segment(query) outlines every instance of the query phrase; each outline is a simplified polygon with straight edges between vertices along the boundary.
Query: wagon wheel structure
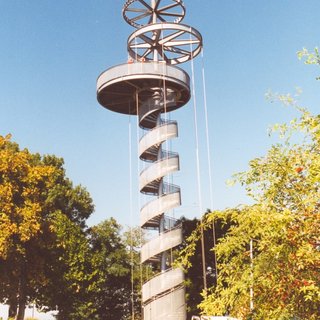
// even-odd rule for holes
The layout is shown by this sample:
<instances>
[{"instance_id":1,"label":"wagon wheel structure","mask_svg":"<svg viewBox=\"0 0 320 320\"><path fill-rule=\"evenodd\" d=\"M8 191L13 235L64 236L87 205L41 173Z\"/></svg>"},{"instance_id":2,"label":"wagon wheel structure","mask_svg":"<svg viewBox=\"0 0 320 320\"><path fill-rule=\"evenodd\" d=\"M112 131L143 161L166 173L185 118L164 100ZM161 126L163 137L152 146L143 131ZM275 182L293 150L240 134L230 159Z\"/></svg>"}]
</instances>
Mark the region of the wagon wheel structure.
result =
<instances>
[{"instance_id":1,"label":"wagon wheel structure","mask_svg":"<svg viewBox=\"0 0 320 320\"><path fill-rule=\"evenodd\" d=\"M137 30L130 35L128 39L128 52L131 57L136 60L149 61L162 61L173 65L182 63L192 59L200 53L202 48L202 35L195 29L186 25L170 23L161 24L160 22L156 24L148 25Z\"/></svg>"},{"instance_id":2,"label":"wagon wheel structure","mask_svg":"<svg viewBox=\"0 0 320 320\"><path fill-rule=\"evenodd\" d=\"M165 22L180 23L183 19L185 15L185 8L183 2L180 0L154 0L149 4L143 0L128 0L125 4L123 8L123 16L126 22L135 28L139 28L146 25L158 22L163 23Z\"/></svg>"}]
</instances>

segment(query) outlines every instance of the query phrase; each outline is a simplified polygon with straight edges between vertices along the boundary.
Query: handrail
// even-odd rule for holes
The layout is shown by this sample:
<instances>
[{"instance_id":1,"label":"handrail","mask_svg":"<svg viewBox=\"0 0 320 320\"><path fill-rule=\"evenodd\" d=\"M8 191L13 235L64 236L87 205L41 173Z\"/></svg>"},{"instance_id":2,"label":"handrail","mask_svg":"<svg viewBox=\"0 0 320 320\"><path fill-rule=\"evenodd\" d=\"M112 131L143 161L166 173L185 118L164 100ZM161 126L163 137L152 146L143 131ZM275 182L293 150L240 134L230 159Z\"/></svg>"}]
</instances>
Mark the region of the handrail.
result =
<instances>
[{"instance_id":1,"label":"handrail","mask_svg":"<svg viewBox=\"0 0 320 320\"><path fill-rule=\"evenodd\" d=\"M184 288L184 284L180 284L176 286L165 291L164 291L157 295L149 299L144 302L143 303L144 306L149 304L151 302L159 299L165 296L170 292L171 292Z\"/></svg>"},{"instance_id":2,"label":"handrail","mask_svg":"<svg viewBox=\"0 0 320 320\"><path fill-rule=\"evenodd\" d=\"M161 199L161 198L166 196L170 194L179 193L181 192L181 190L179 186L167 183L164 183L164 185L172 186L172 189L170 190L163 190L163 194L162 194L156 199ZM140 212L141 211L153 201L150 201L146 203L140 208Z\"/></svg>"},{"instance_id":3,"label":"handrail","mask_svg":"<svg viewBox=\"0 0 320 320\"><path fill-rule=\"evenodd\" d=\"M147 153L151 154L155 154L156 153L152 153L151 148L147 148L140 156L140 159L142 159L146 162L152 163L155 164L164 160L174 158L175 156L179 156L180 155L176 152L169 151L167 150L162 150L160 159L159 159L156 161L150 160L145 158L144 155ZM148 167L144 169L144 170L148 168Z\"/></svg>"},{"instance_id":4,"label":"handrail","mask_svg":"<svg viewBox=\"0 0 320 320\"><path fill-rule=\"evenodd\" d=\"M158 235L151 238L141 247L141 262L143 263L149 261L159 260L159 258L164 252L168 252L168 250L171 250L181 244L182 240L182 226L179 220L179 224L174 227L159 233Z\"/></svg>"},{"instance_id":5,"label":"handrail","mask_svg":"<svg viewBox=\"0 0 320 320\"><path fill-rule=\"evenodd\" d=\"M190 82L190 78L188 74L181 68L176 66L172 66L164 63L160 61L159 62L153 61L147 61L143 62L136 62L132 64L128 65L128 62L124 63L113 66L102 71L97 78L98 79L104 74L107 72L111 72L112 70L113 69L117 70L122 67L125 71L129 69L131 71L127 73L130 74L135 70L140 74L145 74L148 69L152 70L152 72L155 72L155 65L160 66L168 71L169 69L176 70L185 76L185 81L188 85ZM163 76L163 70L159 70L157 73L161 76L162 74ZM149 64L152 68L149 68ZM170 72L166 72L169 74L170 76Z\"/></svg>"},{"instance_id":6,"label":"handrail","mask_svg":"<svg viewBox=\"0 0 320 320\"><path fill-rule=\"evenodd\" d=\"M164 185L163 191L165 195L166 194L177 192L180 192L181 188L177 185L170 183L165 182Z\"/></svg>"},{"instance_id":7,"label":"handrail","mask_svg":"<svg viewBox=\"0 0 320 320\"><path fill-rule=\"evenodd\" d=\"M140 173L140 177L141 177L143 173L151 167L162 162L166 160L170 160L175 158L178 159L179 159L179 154L175 152L174 153L173 151L171 156L162 158L154 162L153 163L153 164L143 169Z\"/></svg>"},{"instance_id":8,"label":"handrail","mask_svg":"<svg viewBox=\"0 0 320 320\"><path fill-rule=\"evenodd\" d=\"M182 225L182 224L178 219L176 220L180 223L178 224L172 228L171 228L159 233L159 234L149 239L149 241L155 240L156 239L162 235L169 233L178 229L181 229Z\"/></svg>"},{"instance_id":9,"label":"handrail","mask_svg":"<svg viewBox=\"0 0 320 320\"><path fill-rule=\"evenodd\" d=\"M179 188L179 189L175 189L178 191L173 191L171 192L163 189L162 192L163 190L163 195L170 194L168 193L180 192L180 189L179 187L175 185L172 184L172 186L174 186L178 188ZM149 195L154 195L154 193L147 192L143 191L144 194ZM169 184L164 182L164 184L168 184L169 186ZM173 190L175 190L174 188ZM161 196L160 194L159 196Z\"/></svg>"},{"instance_id":10,"label":"handrail","mask_svg":"<svg viewBox=\"0 0 320 320\"><path fill-rule=\"evenodd\" d=\"M146 134L142 136L139 140L140 143L142 139L153 131L154 131L160 128L161 127L163 127L167 125L173 124L177 125L177 121L176 120L162 119L161 120L160 124L153 128L148 130Z\"/></svg>"}]
</instances>

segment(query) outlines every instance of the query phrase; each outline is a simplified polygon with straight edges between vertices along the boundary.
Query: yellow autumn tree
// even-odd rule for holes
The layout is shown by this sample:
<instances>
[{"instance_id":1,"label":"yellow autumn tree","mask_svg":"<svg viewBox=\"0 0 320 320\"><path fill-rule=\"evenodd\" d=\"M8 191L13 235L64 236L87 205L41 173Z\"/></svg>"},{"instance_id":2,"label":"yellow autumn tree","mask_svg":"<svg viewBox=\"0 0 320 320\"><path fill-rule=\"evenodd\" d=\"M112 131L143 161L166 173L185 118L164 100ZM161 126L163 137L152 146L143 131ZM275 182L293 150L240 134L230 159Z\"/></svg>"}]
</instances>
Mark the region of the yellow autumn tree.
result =
<instances>
[{"instance_id":1,"label":"yellow autumn tree","mask_svg":"<svg viewBox=\"0 0 320 320\"><path fill-rule=\"evenodd\" d=\"M26 276L26 250L31 241L35 238L42 232L41 227L43 220L43 193L44 189L50 189L54 183L55 167L43 164L40 160L39 155L32 154L26 149L20 151L17 144L10 141L11 135L4 137L0 136L0 247L0 266L3 277L7 276L8 282L11 277L8 273L20 274L15 278L19 284L2 282L2 290L0 289L1 298L5 302L9 302L11 306L16 306L20 303L19 313L23 314L26 302L27 296L26 288L23 284L27 281ZM12 270L4 267L8 261Z\"/></svg>"},{"instance_id":2,"label":"yellow autumn tree","mask_svg":"<svg viewBox=\"0 0 320 320\"><path fill-rule=\"evenodd\" d=\"M35 161L35 156L29 153L28 150L19 150L18 146L10 141L10 135L4 137L0 136L0 226L1 230L0 237L0 257L5 259L9 251L18 249L23 256L23 243L27 242L39 232L41 223L42 197L43 188L50 188L54 182L52 178L55 168L51 166L44 165Z\"/></svg>"},{"instance_id":3,"label":"yellow autumn tree","mask_svg":"<svg viewBox=\"0 0 320 320\"><path fill-rule=\"evenodd\" d=\"M53 293L56 281L62 284L64 280L70 287L74 287L74 283L85 280L85 274L81 280L76 272L83 267L75 252L69 252L76 246L63 247L64 237L59 235L63 229L62 221L67 221L73 229L78 230L78 238L84 238L86 226L85 222L94 209L89 193L81 186L73 186L72 182L66 177L62 159L51 155L42 156L30 153L27 149L21 150L17 144L11 141L11 135L4 137L0 136L0 278L0 302L9 304L9 316L18 320L23 320L26 303L35 302L40 307L60 308L58 301L53 301L58 295L61 300L68 298L71 306L73 300L70 293L66 294L67 288L60 287L58 291ZM65 254L74 257L72 261L61 259ZM68 263L74 265L74 272L70 272Z\"/></svg>"}]
</instances>

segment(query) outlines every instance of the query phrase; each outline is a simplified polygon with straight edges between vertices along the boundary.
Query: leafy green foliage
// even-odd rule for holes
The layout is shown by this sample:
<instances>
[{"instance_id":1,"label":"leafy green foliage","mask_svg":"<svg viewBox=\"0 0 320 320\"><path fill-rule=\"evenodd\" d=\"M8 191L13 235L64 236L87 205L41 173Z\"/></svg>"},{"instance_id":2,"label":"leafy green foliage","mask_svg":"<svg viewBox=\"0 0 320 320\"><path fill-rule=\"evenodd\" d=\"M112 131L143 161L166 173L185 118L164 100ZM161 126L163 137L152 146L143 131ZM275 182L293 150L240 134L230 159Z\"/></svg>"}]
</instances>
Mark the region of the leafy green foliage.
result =
<instances>
[{"instance_id":1,"label":"leafy green foliage","mask_svg":"<svg viewBox=\"0 0 320 320\"><path fill-rule=\"evenodd\" d=\"M320 187L320 116L312 114L297 104L296 100L289 95L277 95L276 98L288 105L294 107L300 114L299 118L293 120L288 124L277 125L273 131L278 131L284 142L271 147L265 156L250 161L248 171L234 175L234 181L244 186L249 196L254 199L254 204L212 212L203 219L203 228L210 226L213 222L225 224L227 228L225 235L218 240L215 250L217 257L219 275L217 284L204 293L200 308L204 314L217 315L229 314L240 319L267 319L271 320L286 319L302 319L315 320L320 318ZM182 253L181 262L186 266L190 266L190 259L194 251L195 241L199 238L200 232L198 227L189 240L190 244ZM255 294L250 298L250 289ZM254 246L250 251L250 241Z\"/></svg>"},{"instance_id":2,"label":"leafy green foliage","mask_svg":"<svg viewBox=\"0 0 320 320\"><path fill-rule=\"evenodd\" d=\"M136 273L133 278L132 272L133 268L138 266L138 254L130 250L130 247L127 246L127 239L123 239L121 235L121 226L117 223L115 219L111 218L91 228L90 233L90 242L93 253L93 270L95 270L95 281L91 299L95 309L94 319L129 319L132 313L132 308L137 292L132 292L132 288L133 280L137 285L138 278Z\"/></svg>"},{"instance_id":3,"label":"leafy green foliage","mask_svg":"<svg viewBox=\"0 0 320 320\"><path fill-rule=\"evenodd\" d=\"M200 310L198 306L202 300L202 296L201 294L204 289L204 276L206 281L206 285L210 287L216 284L216 269L215 256L211 249L217 239L219 239L224 233L227 227L219 223L215 223L215 225L209 223L205 224L205 228L201 230L201 226L203 226L198 219L189 220L183 217L181 219L184 241L178 248L180 254L174 266L184 266L185 272L186 299L187 309L187 317L188 319L195 315L199 314ZM202 256L202 240L204 243L205 260ZM203 263L205 263L205 277L203 274ZM201 237L203 231L203 239ZM205 214L204 219L207 218Z\"/></svg>"},{"instance_id":4,"label":"leafy green foliage","mask_svg":"<svg viewBox=\"0 0 320 320\"><path fill-rule=\"evenodd\" d=\"M299 60L304 59L306 64L313 64L320 65L320 58L319 49L316 47L314 50L314 52L310 52L305 48L304 48L300 51L298 51L298 58L301 59ZM320 80L320 77L317 77L317 80Z\"/></svg>"},{"instance_id":5,"label":"leafy green foliage","mask_svg":"<svg viewBox=\"0 0 320 320\"><path fill-rule=\"evenodd\" d=\"M42 296L38 296L37 303L43 306L50 310L54 310L57 306L58 310L57 319L85 319L90 318L94 310L90 301L90 284L92 283L93 273L91 263L92 255L90 249L90 245L86 234L79 225L72 222L70 218L58 211L50 217L52 220L51 229L55 236L55 242L51 245L49 253L47 252L46 259L48 268L46 270L47 281L40 291Z\"/></svg>"}]
</instances>

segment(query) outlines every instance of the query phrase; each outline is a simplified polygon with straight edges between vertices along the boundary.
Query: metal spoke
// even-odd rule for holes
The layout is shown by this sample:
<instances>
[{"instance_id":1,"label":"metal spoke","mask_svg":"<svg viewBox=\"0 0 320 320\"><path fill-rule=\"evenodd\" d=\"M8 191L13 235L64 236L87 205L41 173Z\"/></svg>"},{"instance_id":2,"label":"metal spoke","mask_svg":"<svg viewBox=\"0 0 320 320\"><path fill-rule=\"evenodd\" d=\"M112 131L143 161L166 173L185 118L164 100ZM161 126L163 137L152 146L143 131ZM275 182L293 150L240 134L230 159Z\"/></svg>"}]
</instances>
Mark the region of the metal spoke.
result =
<instances>
[{"instance_id":1,"label":"metal spoke","mask_svg":"<svg viewBox=\"0 0 320 320\"><path fill-rule=\"evenodd\" d=\"M161 15L167 16L178 17L183 17L183 15L178 13L163 12L161 12Z\"/></svg>"},{"instance_id":2,"label":"metal spoke","mask_svg":"<svg viewBox=\"0 0 320 320\"><path fill-rule=\"evenodd\" d=\"M165 46L169 47L172 46L172 47L175 46L182 46L195 44L199 44L199 40L177 40L173 41L170 41L165 43Z\"/></svg>"},{"instance_id":3,"label":"metal spoke","mask_svg":"<svg viewBox=\"0 0 320 320\"><path fill-rule=\"evenodd\" d=\"M155 5L154 10L157 11L160 3L161 1L162 0L158 0Z\"/></svg>"},{"instance_id":4,"label":"metal spoke","mask_svg":"<svg viewBox=\"0 0 320 320\"><path fill-rule=\"evenodd\" d=\"M151 46L155 43L154 42L153 39L152 39L147 36L143 34L138 36L140 37L139 38L141 39Z\"/></svg>"},{"instance_id":5,"label":"metal spoke","mask_svg":"<svg viewBox=\"0 0 320 320\"><path fill-rule=\"evenodd\" d=\"M139 59L144 58L145 59L149 54L153 52L152 50L145 50L143 53L138 55L138 57Z\"/></svg>"},{"instance_id":6,"label":"metal spoke","mask_svg":"<svg viewBox=\"0 0 320 320\"><path fill-rule=\"evenodd\" d=\"M159 44L162 45L169 41L178 37L184 34L186 32L182 30L183 31L178 31L170 35L163 38L159 41Z\"/></svg>"},{"instance_id":7,"label":"metal spoke","mask_svg":"<svg viewBox=\"0 0 320 320\"><path fill-rule=\"evenodd\" d=\"M150 17L148 21L148 24L151 24L153 21L153 16L154 15L150 14Z\"/></svg>"},{"instance_id":8,"label":"metal spoke","mask_svg":"<svg viewBox=\"0 0 320 320\"><path fill-rule=\"evenodd\" d=\"M147 8L151 11L153 11L152 7L143 0L137 0L141 3Z\"/></svg>"},{"instance_id":9,"label":"metal spoke","mask_svg":"<svg viewBox=\"0 0 320 320\"><path fill-rule=\"evenodd\" d=\"M167 21L159 15L157 13L157 17L160 21L165 22Z\"/></svg>"},{"instance_id":10,"label":"metal spoke","mask_svg":"<svg viewBox=\"0 0 320 320\"><path fill-rule=\"evenodd\" d=\"M142 14L131 19L131 21L136 21L144 18L150 15L150 13L148 12L143 14Z\"/></svg>"},{"instance_id":11,"label":"metal spoke","mask_svg":"<svg viewBox=\"0 0 320 320\"><path fill-rule=\"evenodd\" d=\"M145 58L151 53L154 52L150 49L146 50L143 54L142 57Z\"/></svg>"},{"instance_id":12,"label":"metal spoke","mask_svg":"<svg viewBox=\"0 0 320 320\"><path fill-rule=\"evenodd\" d=\"M186 54L181 52L177 50L174 50L174 48L169 48L172 50L165 50L168 52L173 53L177 56L174 58L178 59L182 57L186 56L190 54L189 52ZM167 49L169 49L168 47Z\"/></svg>"},{"instance_id":13,"label":"metal spoke","mask_svg":"<svg viewBox=\"0 0 320 320\"><path fill-rule=\"evenodd\" d=\"M129 6L126 10L126 11L133 12L150 12L150 10L143 9L137 8L131 8Z\"/></svg>"},{"instance_id":14,"label":"metal spoke","mask_svg":"<svg viewBox=\"0 0 320 320\"><path fill-rule=\"evenodd\" d=\"M167 51L176 52L178 52L185 55L189 55L190 53L190 51L182 49L183 48L173 47L164 47Z\"/></svg>"},{"instance_id":15,"label":"metal spoke","mask_svg":"<svg viewBox=\"0 0 320 320\"><path fill-rule=\"evenodd\" d=\"M159 40L162 33L162 31L160 30L156 30L154 33L155 37L154 42L154 44L158 44L159 43L160 45L160 41Z\"/></svg>"},{"instance_id":16,"label":"metal spoke","mask_svg":"<svg viewBox=\"0 0 320 320\"><path fill-rule=\"evenodd\" d=\"M165 55L164 50L163 51L161 47L160 46L157 50L158 54L162 57L164 61L168 62L169 60L167 56Z\"/></svg>"},{"instance_id":17,"label":"metal spoke","mask_svg":"<svg viewBox=\"0 0 320 320\"><path fill-rule=\"evenodd\" d=\"M177 6L180 6L180 3L173 3L175 4L168 5L163 7L157 10L159 11L163 11L173 8Z\"/></svg>"},{"instance_id":18,"label":"metal spoke","mask_svg":"<svg viewBox=\"0 0 320 320\"><path fill-rule=\"evenodd\" d=\"M140 49L148 49L152 47L148 44L146 43L139 43L141 44L136 44L130 45L131 48Z\"/></svg>"}]
</instances>

